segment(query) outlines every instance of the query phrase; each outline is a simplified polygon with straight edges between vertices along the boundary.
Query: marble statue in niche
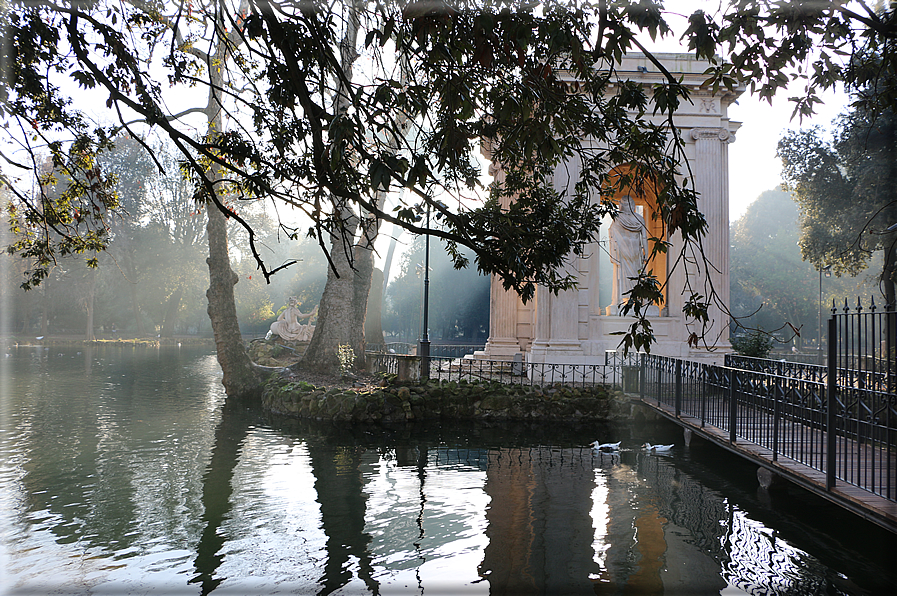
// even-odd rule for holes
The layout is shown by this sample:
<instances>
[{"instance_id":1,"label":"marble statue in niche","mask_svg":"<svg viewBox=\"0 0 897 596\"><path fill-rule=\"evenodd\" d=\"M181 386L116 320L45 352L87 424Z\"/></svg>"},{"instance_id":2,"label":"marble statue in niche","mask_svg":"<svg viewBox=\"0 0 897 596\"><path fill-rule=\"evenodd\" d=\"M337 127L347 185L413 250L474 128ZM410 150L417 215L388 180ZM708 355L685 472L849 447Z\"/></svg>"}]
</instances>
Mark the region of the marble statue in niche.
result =
<instances>
[{"instance_id":1,"label":"marble statue in niche","mask_svg":"<svg viewBox=\"0 0 897 596\"><path fill-rule=\"evenodd\" d=\"M645 263L648 252L647 236L645 220L636 210L634 202L630 195L626 195L621 198L618 214L609 228L609 252L614 271L612 295L613 299L607 313L615 315L619 313L620 305L626 302L628 298L626 294L630 292L635 282L633 278L637 278Z\"/></svg>"}]
</instances>

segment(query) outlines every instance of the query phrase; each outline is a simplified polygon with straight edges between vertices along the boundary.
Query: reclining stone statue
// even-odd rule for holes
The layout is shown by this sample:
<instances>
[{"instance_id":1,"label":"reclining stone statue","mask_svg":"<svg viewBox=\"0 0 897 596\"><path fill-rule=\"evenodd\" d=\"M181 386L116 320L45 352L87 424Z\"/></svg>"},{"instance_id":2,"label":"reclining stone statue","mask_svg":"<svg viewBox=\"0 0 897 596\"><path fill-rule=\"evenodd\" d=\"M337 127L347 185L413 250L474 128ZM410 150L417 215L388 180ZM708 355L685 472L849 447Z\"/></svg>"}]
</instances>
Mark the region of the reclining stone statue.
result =
<instances>
[{"instance_id":1,"label":"reclining stone statue","mask_svg":"<svg viewBox=\"0 0 897 596\"><path fill-rule=\"evenodd\" d=\"M316 316L318 308L317 305L310 313L303 313L296 307L298 300L295 296L290 296L287 308L281 313L276 321L270 325L270 329L266 337L267 340L276 335L287 341L310 341L315 328L311 323L303 325L300 320L307 319Z\"/></svg>"}]
</instances>

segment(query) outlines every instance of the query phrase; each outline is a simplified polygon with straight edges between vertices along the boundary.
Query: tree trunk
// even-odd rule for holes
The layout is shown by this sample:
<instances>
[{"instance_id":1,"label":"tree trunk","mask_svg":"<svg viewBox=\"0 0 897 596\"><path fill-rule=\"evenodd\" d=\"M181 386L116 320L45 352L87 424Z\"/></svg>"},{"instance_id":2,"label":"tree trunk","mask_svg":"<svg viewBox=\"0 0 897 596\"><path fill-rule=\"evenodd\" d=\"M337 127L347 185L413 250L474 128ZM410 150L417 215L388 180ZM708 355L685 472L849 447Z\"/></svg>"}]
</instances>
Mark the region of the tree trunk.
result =
<instances>
[{"instance_id":1,"label":"tree trunk","mask_svg":"<svg viewBox=\"0 0 897 596\"><path fill-rule=\"evenodd\" d=\"M895 276L897 276L897 239L888 247L886 246L884 252L884 264L882 274L880 280L885 295L886 307L897 311L897 296L895 296Z\"/></svg>"},{"instance_id":2,"label":"tree trunk","mask_svg":"<svg viewBox=\"0 0 897 596\"><path fill-rule=\"evenodd\" d=\"M95 340L94 329L94 303L96 284L96 272L92 270L89 274L89 279L86 300L86 310L87 316L85 338L86 341L91 341Z\"/></svg>"},{"instance_id":3,"label":"tree trunk","mask_svg":"<svg viewBox=\"0 0 897 596\"><path fill-rule=\"evenodd\" d=\"M135 264L135 248L133 240L134 230L130 225L123 225L123 221L116 232L117 237L117 241L121 246L121 265L126 274L125 277L130 289L131 306L138 336L145 336L146 332L142 317L140 312L138 290L138 275L137 268Z\"/></svg>"},{"instance_id":4,"label":"tree trunk","mask_svg":"<svg viewBox=\"0 0 897 596\"><path fill-rule=\"evenodd\" d=\"M50 299L49 295L50 275L41 283L43 298L42 302L41 325L41 330L40 337L47 337L49 324L49 303Z\"/></svg>"},{"instance_id":5,"label":"tree trunk","mask_svg":"<svg viewBox=\"0 0 897 596\"><path fill-rule=\"evenodd\" d=\"M359 215L344 205L337 203L332 207L343 228L331 230L331 250L332 265L329 270L319 308L318 319L313 336L298 366L323 372L335 372L341 364L337 356L340 345L349 345L355 354L355 368L364 367L364 321L368 295L370 289L373 260L371 252L354 243L353 239L362 231L360 244L371 245L376 235L377 222ZM353 2L348 5L346 29L341 45L341 67L347 79L351 80L354 62L358 56L356 49L357 35L359 27L359 7ZM334 113L345 113L352 103L341 82L334 99ZM364 225L374 234L365 234Z\"/></svg>"},{"instance_id":6,"label":"tree trunk","mask_svg":"<svg viewBox=\"0 0 897 596\"><path fill-rule=\"evenodd\" d=\"M208 304L207 310L212 326L217 352L217 358L223 372L223 382L227 396L257 396L261 388L261 381L253 366L243 343L235 306L234 287L239 278L231 268L228 256L226 218L211 202L207 208L208 219L207 232L209 247L209 256L207 260L210 277L210 286L207 292Z\"/></svg>"},{"instance_id":7,"label":"tree trunk","mask_svg":"<svg viewBox=\"0 0 897 596\"><path fill-rule=\"evenodd\" d=\"M364 365L364 321L373 263L370 251L364 251L355 246L349 248L354 255L354 271L346 250L340 244L341 240L337 238L332 242L332 256L336 271L329 269L319 308L317 322L313 336L299 364L300 368L329 373L337 372L340 364L337 354L340 345L349 345L355 354L355 366L360 367ZM368 260L362 255L368 253Z\"/></svg>"},{"instance_id":8,"label":"tree trunk","mask_svg":"<svg viewBox=\"0 0 897 596\"><path fill-rule=\"evenodd\" d=\"M390 238L390 242L384 262L383 269L382 303L385 304L388 281L390 277L391 267L398 239L405 230L394 225L393 224Z\"/></svg>"},{"instance_id":9,"label":"tree trunk","mask_svg":"<svg viewBox=\"0 0 897 596\"><path fill-rule=\"evenodd\" d=\"M328 271L327 280L320 304L318 321L311 341L298 367L330 372L340 365L337 356L339 346L349 344L355 353L355 368L364 368L365 322L373 270L373 246L378 234L380 221L363 210L360 214L337 203L334 209L346 232L331 230L331 257L334 265ZM341 46L341 66L347 80L351 80L354 62L357 58L356 45L359 26L359 5L354 2L349 4L346 29ZM344 113L350 105L349 95L341 88L336 92L334 113ZM405 130L409 121L406 114L397 114L397 129ZM374 199L380 209L385 202L387 192L383 188ZM398 154L399 139L394 139L393 147ZM403 78L406 73L407 64L403 62ZM382 342L382 330L378 341Z\"/></svg>"},{"instance_id":10,"label":"tree trunk","mask_svg":"<svg viewBox=\"0 0 897 596\"><path fill-rule=\"evenodd\" d=\"M135 283L131 283L131 296L132 308L136 324L137 325L136 329L138 336L145 336L146 333L139 306L137 287Z\"/></svg>"},{"instance_id":11,"label":"tree trunk","mask_svg":"<svg viewBox=\"0 0 897 596\"><path fill-rule=\"evenodd\" d=\"M210 277L210 286L207 292L208 304L207 310L211 323L217 351L217 358L223 372L222 382L229 397L256 397L260 395L261 378L250 359L243 343L235 306L234 287L239 278L230 266L227 236L227 219L211 200L207 204L207 238L209 245L209 256L207 260ZM224 67L210 69L209 99L204 111L208 124L207 135L211 140L224 131L223 109L219 97L219 90L225 88ZM228 45L239 40L219 40L210 64L223 64L227 59ZM212 183L212 192L218 193L222 176L214 165L206 172ZM241 1L241 10L245 4Z\"/></svg>"},{"instance_id":12,"label":"tree trunk","mask_svg":"<svg viewBox=\"0 0 897 596\"><path fill-rule=\"evenodd\" d=\"M31 320L32 302L29 300L23 300L20 302L21 306L21 310L23 318L23 324L20 331L21 335L27 335L30 331L30 318Z\"/></svg>"},{"instance_id":13,"label":"tree trunk","mask_svg":"<svg viewBox=\"0 0 897 596\"><path fill-rule=\"evenodd\" d=\"M385 343L382 327L382 310L383 302L384 272L375 268L373 272L370 291L368 297L365 320L365 341L368 346L376 345L381 346Z\"/></svg>"},{"instance_id":14,"label":"tree trunk","mask_svg":"<svg viewBox=\"0 0 897 596\"><path fill-rule=\"evenodd\" d=\"M183 295L183 287L178 287L169 299L164 317L160 336L168 338L173 337L180 303Z\"/></svg>"}]
</instances>

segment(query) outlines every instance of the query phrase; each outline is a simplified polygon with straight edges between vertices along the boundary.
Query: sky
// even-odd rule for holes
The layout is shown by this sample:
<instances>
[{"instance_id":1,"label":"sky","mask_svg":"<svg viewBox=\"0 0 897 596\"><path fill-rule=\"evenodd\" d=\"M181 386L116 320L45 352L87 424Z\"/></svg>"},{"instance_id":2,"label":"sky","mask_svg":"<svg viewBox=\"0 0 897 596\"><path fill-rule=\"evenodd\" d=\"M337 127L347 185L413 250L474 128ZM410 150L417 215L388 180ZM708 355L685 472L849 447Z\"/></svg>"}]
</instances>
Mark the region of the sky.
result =
<instances>
[{"instance_id":1,"label":"sky","mask_svg":"<svg viewBox=\"0 0 897 596\"><path fill-rule=\"evenodd\" d=\"M736 221L761 193L774 188L781 183L781 163L776 156L776 145L787 129L807 128L817 124L827 128L847 104L847 95L831 92L823 96L824 104L817 106L817 115L802 122L790 119L793 106L784 93L774 99L772 105L745 94L740 97L737 105L732 105L729 110L729 119L742 122L742 126L735 136L735 142L729 145L730 217L730 221Z\"/></svg>"}]
</instances>

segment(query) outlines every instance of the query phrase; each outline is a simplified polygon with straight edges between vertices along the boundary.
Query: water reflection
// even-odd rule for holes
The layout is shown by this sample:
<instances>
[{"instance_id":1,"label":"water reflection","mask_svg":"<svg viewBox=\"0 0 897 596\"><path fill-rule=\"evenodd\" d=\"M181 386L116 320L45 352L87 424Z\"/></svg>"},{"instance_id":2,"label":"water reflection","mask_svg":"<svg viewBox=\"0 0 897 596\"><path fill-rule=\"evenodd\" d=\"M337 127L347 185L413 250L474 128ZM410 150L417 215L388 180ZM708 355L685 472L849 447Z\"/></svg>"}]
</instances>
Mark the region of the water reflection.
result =
<instances>
[{"instance_id":1,"label":"water reflection","mask_svg":"<svg viewBox=\"0 0 897 596\"><path fill-rule=\"evenodd\" d=\"M377 584L373 579L373 567L369 550L371 536L365 530L365 518L367 497L364 490L365 480L362 468L363 448L350 446L341 446L335 449L316 444L309 444L308 450L316 482L317 501L320 506L322 527L326 535L327 560L324 564L320 594L329 594L346 585L354 575L350 565L354 558L355 573L372 592L376 593Z\"/></svg>"},{"instance_id":2,"label":"water reflection","mask_svg":"<svg viewBox=\"0 0 897 596\"><path fill-rule=\"evenodd\" d=\"M620 438L634 446L644 441L639 429L585 427L448 425L399 428L343 428L271 417L235 401L224 402L213 357L197 354L146 353L141 356L97 351L80 359L41 351L18 356L0 430L0 506L11 593L160 591L165 593L440 594L696 594L700 593L855 594L883 592L897 580L886 553L894 551L894 537L854 522L828 536L814 519L838 511L815 502L812 516L801 517L802 496L757 496L751 470L727 475L736 465L713 449L679 449L668 458L632 451L597 455L585 446L597 436Z\"/></svg>"},{"instance_id":3,"label":"water reflection","mask_svg":"<svg viewBox=\"0 0 897 596\"><path fill-rule=\"evenodd\" d=\"M207 357L194 354L182 359L177 353L112 349L33 348L16 350L4 386L0 490L11 531L4 536L8 577L40 594L64 586L97 585L128 580L125 570L180 569L191 559L188 544L195 541L197 522L203 509L199 497L205 457L211 445L221 399L219 385ZM183 367L189 367L190 384L183 383Z\"/></svg>"},{"instance_id":4,"label":"water reflection","mask_svg":"<svg viewBox=\"0 0 897 596\"><path fill-rule=\"evenodd\" d=\"M203 478L202 495L203 514L202 519L204 526L196 551L194 566L196 574L189 582L200 584L202 594L208 594L220 584L223 578L215 576L223 558L222 548L226 539L220 530L225 517L230 513L234 471L238 461L241 447L250 430L249 420L239 412L246 407L238 400L228 400L223 404L221 418L215 433L214 445L207 470Z\"/></svg>"},{"instance_id":5,"label":"water reflection","mask_svg":"<svg viewBox=\"0 0 897 596\"><path fill-rule=\"evenodd\" d=\"M491 499L487 517L486 535L489 541L485 549L481 572L488 578L492 594L527 594L531 593L574 594L591 592L590 576L598 571L592 546L591 496L595 486L591 451L580 449L497 449L490 451L485 490Z\"/></svg>"}]
</instances>

